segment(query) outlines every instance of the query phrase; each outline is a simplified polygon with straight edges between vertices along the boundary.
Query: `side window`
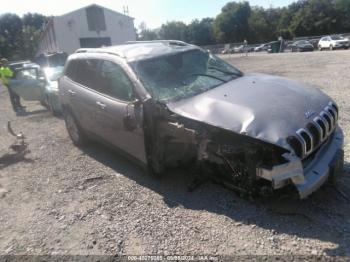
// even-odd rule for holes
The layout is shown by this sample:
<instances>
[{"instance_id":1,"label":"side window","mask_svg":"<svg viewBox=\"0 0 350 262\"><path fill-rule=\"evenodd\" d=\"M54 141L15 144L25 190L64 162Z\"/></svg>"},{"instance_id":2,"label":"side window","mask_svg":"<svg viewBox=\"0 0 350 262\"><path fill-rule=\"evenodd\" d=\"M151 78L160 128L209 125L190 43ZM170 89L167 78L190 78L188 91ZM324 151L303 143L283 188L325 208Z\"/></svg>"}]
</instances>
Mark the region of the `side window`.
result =
<instances>
[{"instance_id":1,"label":"side window","mask_svg":"<svg viewBox=\"0 0 350 262\"><path fill-rule=\"evenodd\" d=\"M74 81L76 81L76 70L77 60L71 60L68 64L65 70L65 75L69 78Z\"/></svg>"},{"instance_id":2,"label":"side window","mask_svg":"<svg viewBox=\"0 0 350 262\"><path fill-rule=\"evenodd\" d=\"M98 79L98 68L99 60L95 59L80 59L82 60L78 60L76 72L75 81L85 86L95 90L100 91L99 89L100 85Z\"/></svg>"},{"instance_id":3,"label":"side window","mask_svg":"<svg viewBox=\"0 0 350 262\"><path fill-rule=\"evenodd\" d=\"M37 69L31 68L29 69L25 69L21 70L16 73L15 74L15 79L20 80L34 80L38 78L38 73Z\"/></svg>"},{"instance_id":4,"label":"side window","mask_svg":"<svg viewBox=\"0 0 350 262\"><path fill-rule=\"evenodd\" d=\"M115 98L125 101L130 101L134 100L134 94L132 86L133 86L130 80L122 68L118 65L112 62L105 60L101 62L99 74L100 92Z\"/></svg>"}]
</instances>

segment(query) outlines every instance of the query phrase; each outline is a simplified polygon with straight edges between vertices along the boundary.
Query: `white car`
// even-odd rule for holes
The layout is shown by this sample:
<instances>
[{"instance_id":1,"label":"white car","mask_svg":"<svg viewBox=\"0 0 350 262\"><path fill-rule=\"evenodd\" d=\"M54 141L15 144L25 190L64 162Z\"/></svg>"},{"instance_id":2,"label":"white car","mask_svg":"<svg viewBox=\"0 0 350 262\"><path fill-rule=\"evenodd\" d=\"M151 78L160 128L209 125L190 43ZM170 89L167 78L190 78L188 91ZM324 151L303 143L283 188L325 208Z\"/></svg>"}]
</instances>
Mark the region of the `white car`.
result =
<instances>
[{"instance_id":1,"label":"white car","mask_svg":"<svg viewBox=\"0 0 350 262\"><path fill-rule=\"evenodd\" d=\"M334 35L330 36L322 37L319 41L318 45L318 49L321 51L324 49L331 49L329 50L344 48L344 49L348 49L350 45L349 40L350 39L337 35Z\"/></svg>"}]
</instances>

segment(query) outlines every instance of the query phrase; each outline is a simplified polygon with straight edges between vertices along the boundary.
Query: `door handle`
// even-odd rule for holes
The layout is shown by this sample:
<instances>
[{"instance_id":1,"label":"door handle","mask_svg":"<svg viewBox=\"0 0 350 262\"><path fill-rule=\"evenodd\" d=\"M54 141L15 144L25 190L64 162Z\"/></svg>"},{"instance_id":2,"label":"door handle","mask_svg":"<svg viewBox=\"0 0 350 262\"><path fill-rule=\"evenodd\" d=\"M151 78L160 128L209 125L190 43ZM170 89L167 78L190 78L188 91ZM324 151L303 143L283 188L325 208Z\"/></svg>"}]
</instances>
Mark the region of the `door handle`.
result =
<instances>
[{"instance_id":1,"label":"door handle","mask_svg":"<svg viewBox=\"0 0 350 262\"><path fill-rule=\"evenodd\" d=\"M107 106L103 103L98 101L96 103L101 109L105 109L106 107Z\"/></svg>"},{"instance_id":2,"label":"door handle","mask_svg":"<svg viewBox=\"0 0 350 262\"><path fill-rule=\"evenodd\" d=\"M77 93L71 90L68 90L68 93L72 96L73 96Z\"/></svg>"}]
</instances>

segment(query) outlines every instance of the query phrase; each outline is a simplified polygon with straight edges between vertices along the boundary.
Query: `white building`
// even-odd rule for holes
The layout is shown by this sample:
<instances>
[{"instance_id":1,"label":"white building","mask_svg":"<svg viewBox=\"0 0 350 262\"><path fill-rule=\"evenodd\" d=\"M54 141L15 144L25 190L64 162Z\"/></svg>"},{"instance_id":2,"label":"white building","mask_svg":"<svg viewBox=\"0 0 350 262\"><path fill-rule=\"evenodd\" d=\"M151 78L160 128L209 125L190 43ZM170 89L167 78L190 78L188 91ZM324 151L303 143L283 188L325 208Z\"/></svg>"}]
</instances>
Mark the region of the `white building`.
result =
<instances>
[{"instance_id":1,"label":"white building","mask_svg":"<svg viewBox=\"0 0 350 262\"><path fill-rule=\"evenodd\" d=\"M52 17L45 26L39 43L39 48L37 54L53 52L65 52L70 54L79 48L88 47L96 47L114 45L125 43L127 41L132 41L136 40L136 31L135 33L133 18L115 11L94 4L88 6L57 17Z\"/></svg>"}]
</instances>

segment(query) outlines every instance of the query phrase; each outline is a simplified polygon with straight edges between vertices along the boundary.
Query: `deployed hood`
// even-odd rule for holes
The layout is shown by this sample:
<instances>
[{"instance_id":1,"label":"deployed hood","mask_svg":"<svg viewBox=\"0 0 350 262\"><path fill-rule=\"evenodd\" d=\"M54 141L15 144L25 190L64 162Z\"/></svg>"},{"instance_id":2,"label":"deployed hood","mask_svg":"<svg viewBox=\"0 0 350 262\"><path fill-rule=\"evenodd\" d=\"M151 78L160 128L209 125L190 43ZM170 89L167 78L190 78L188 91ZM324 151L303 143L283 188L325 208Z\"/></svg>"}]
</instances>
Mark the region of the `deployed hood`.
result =
<instances>
[{"instance_id":1,"label":"deployed hood","mask_svg":"<svg viewBox=\"0 0 350 262\"><path fill-rule=\"evenodd\" d=\"M268 142L289 149L286 139L289 135L294 135L297 130L306 126L307 122L320 113L328 103L332 100L321 91L281 77L259 74L249 74L219 86L213 89L193 97L174 102L170 102L166 105L173 112L184 117L203 122Z\"/></svg>"}]
</instances>

